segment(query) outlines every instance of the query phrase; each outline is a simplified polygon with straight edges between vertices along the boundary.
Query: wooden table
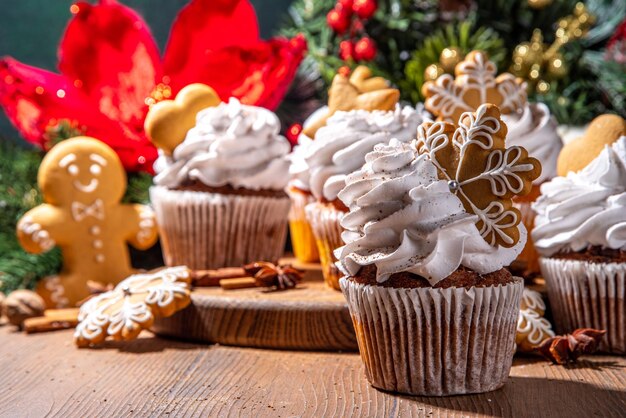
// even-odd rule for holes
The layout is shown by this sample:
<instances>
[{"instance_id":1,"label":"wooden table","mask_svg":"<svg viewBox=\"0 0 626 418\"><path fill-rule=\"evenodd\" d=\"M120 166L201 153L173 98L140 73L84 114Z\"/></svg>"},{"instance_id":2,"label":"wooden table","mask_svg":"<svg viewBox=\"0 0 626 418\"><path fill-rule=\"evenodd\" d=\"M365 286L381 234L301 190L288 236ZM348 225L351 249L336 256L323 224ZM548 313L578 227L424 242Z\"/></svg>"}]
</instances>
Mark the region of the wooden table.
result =
<instances>
[{"instance_id":1,"label":"wooden table","mask_svg":"<svg viewBox=\"0 0 626 418\"><path fill-rule=\"evenodd\" d=\"M488 394L442 398L415 398L384 393L371 388L365 379L359 357L355 353L293 352L192 344L158 338L147 332L138 340L130 343L110 343L99 349L75 349L71 330L25 336L4 325L0 330L0 417L47 416L69 417L184 416L222 417L229 416L260 416L281 417L300 416L323 417L376 416L435 416L595 417L625 416L626 412L626 357L589 356L572 367L553 366L536 358L516 358L509 381L503 389Z\"/></svg>"}]
</instances>

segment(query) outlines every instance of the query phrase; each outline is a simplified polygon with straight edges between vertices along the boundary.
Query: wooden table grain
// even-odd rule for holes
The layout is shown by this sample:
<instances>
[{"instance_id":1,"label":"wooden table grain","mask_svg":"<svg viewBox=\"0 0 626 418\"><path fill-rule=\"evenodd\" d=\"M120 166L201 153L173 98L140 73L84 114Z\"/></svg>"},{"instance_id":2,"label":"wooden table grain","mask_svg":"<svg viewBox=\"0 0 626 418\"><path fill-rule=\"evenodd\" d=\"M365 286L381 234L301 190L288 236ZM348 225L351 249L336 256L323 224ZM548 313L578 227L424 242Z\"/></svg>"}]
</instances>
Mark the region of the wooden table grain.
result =
<instances>
[{"instance_id":1,"label":"wooden table grain","mask_svg":"<svg viewBox=\"0 0 626 418\"><path fill-rule=\"evenodd\" d=\"M626 358L613 356L590 356L571 367L554 366L535 358L516 358L509 380L504 388L488 394L442 398L419 398L378 392L367 384L358 355L353 353L298 352L193 344L159 338L145 331L139 340L128 343L108 343L99 349L78 349L73 346L71 330L26 336L6 326L0 328L0 417L115 417L154 416L165 417L191 416L214 417L327 417L484 416L507 417L623 417L626 412Z\"/></svg>"}]
</instances>

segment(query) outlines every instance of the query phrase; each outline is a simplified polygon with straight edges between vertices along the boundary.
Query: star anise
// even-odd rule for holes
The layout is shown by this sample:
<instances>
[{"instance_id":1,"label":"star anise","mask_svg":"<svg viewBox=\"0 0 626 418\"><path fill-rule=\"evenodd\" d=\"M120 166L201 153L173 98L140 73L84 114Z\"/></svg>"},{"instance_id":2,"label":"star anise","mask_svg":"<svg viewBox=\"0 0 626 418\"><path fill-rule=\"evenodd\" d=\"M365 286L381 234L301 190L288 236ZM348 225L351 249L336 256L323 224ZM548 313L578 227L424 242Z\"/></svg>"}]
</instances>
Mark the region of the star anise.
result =
<instances>
[{"instance_id":1,"label":"star anise","mask_svg":"<svg viewBox=\"0 0 626 418\"><path fill-rule=\"evenodd\" d=\"M538 353L555 364L564 364L576 362L577 358L582 355L594 353L598 348L600 341L607 331L588 328L576 329L572 334L567 334L563 336L557 336L544 340L537 348Z\"/></svg>"},{"instance_id":2,"label":"star anise","mask_svg":"<svg viewBox=\"0 0 626 418\"><path fill-rule=\"evenodd\" d=\"M289 265L278 265L268 262L256 262L244 266L245 272L255 278L256 286L261 287L275 288L278 290L284 290L293 288L302 280L303 272Z\"/></svg>"}]
</instances>

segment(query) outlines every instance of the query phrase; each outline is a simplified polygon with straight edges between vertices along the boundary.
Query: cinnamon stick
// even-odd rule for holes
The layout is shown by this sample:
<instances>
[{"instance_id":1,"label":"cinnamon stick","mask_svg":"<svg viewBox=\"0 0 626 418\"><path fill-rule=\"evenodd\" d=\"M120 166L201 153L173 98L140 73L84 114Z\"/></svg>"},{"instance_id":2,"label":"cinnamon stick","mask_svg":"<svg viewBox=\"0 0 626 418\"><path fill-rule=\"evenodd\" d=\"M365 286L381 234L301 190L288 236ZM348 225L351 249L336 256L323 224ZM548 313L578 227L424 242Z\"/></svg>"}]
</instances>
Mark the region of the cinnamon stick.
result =
<instances>
[{"instance_id":1,"label":"cinnamon stick","mask_svg":"<svg viewBox=\"0 0 626 418\"><path fill-rule=\"evenodd\" d=\"M256 280L251 277L239 277L235 278L231 278L223 279L219 281L219 285L225 290L232 290L237 289L252 288L256 287Z\"/></svg>"},{"instance_id":2,"label":"cinnamon stick","mask_svg":"<svg viewBox=\"0 0 626 418\"><path fill-rule=\"evenodd\" d=\"M27 333L45 332L50 331L73 328L78 324L78 318L79 308L70 308L66 309L53 309L44 311L44 316L26 319L23 323L23 330Z\"/></svg>"},{"instance_id":3,"label":"cinnamon stick","mask_svg":"<svg viewBox=\"0 0 626 418\"><path fill-rule=\"evenodd\" d=\"M198 270L192 271L192 282L194 287L215 287L220 286L220 280L245 277L246 273L242 267L228 267L214 270Z\"/></svg>"}]
</instances>

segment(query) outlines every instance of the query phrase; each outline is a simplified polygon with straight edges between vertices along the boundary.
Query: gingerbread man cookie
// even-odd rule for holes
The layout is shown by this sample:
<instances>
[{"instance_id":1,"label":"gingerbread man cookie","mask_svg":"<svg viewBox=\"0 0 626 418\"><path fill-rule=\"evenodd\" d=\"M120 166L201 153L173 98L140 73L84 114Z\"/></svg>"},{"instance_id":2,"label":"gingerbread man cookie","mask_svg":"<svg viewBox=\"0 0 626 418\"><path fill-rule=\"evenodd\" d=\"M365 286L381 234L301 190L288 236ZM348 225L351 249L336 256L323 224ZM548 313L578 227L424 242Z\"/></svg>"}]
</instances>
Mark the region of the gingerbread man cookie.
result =
<instances>
[{"instance_id":1,"label":"gingerbread man cookie","mask_svg":"<svg viewBox=\"0 0 626 418\"><path fill-rule=\"evenodd\" d=\"M90 294L86 284L88 280L115 284L132 274L127 243L138 249L147 249L156 243L157 231L153 212L148 206L135 204L120 204L127 182L126 175L119 159L112 149L97 139L86 137L76 137L62 142L51 149L42 161L38 174L38 184L45 202L26 213L17 224L17 235L20 243L26 251L33 253L45 252L55 246L61 247L63 255L63 267L54 286L44 280L37 289L51 307L73 306Z\"/></svg>"},{"instance_id":2,"label":"gingerbread man cookie","mask_svg":"<svg viewBox=\"0 0 626 418\"><path fill-rule=\"evenodd\" d=\"M426 82L422 87L422 94L426 97L425 108L436 116L437 120L456 123L464 112L474 112L481 104L490 103L498 106L502 114L512 113L521 111L526 101L526 86L522 79L514 77L511 73L504 73L496 77L497 70L495 64L488 60L486 53L479 51L472 51L455 68L456 79L448 74L442 75L434 81Z\"/></svg>"}]
</instances>

